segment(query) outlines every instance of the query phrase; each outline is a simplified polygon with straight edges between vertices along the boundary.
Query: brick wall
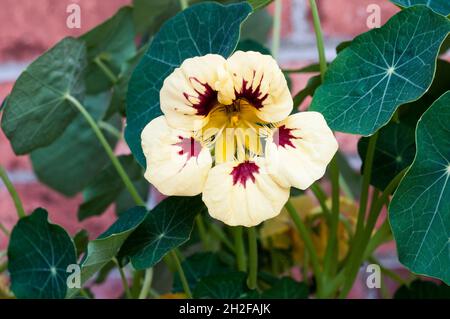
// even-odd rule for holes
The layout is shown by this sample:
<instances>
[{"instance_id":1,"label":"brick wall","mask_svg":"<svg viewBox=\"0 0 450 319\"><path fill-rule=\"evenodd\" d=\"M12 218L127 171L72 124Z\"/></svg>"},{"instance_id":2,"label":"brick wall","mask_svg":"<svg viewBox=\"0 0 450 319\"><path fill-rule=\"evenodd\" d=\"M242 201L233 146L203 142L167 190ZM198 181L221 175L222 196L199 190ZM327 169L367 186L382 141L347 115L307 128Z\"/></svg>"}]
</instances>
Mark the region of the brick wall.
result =
<instances>
[{"instance_id":1,"label":"brick wall","mask_svg":"<svg viewBox=\"0 0 450 319\"><path fill-rule=\"evenodd\" d=\"M0 101L9 93L16 78L27 64L62 38L69 35L75 36L85 32L110 16L121 6L129 4L131 0L11 0L0 0ZM6 168L22 199L26 210L30 211L41 206L49 209L51 221L62 225L72 233L82 228L88 229L93 236L104 230L115 218L111 210L102 216L79 224L76 219L76 210L81 198L65 198L37 182L32 172L29 158L15 156L4 134L0 131L0 164ZM352 39L355 35L368 30L366 21L368 14L366 10L369 4L378 4L382 10L382 19L383 23L399 9L385 0L318 0L326 43L326 51L328 59L335 57L335 46L342 41ZM297 67L316 61L316 47L307 0L283 0L282 42L279 59L280 63L287 67ZM9 229L16 223L16 217L14 207L5 188L0 181L0 219ZM66 7L72 3L78 3L81 8L81 29L68 29L66 25ZM357 161L356 152L356 137L338 134L341 148ZM293 76L293 91L296 92L304 86L311 74ZM7 246L6 238L0 232L0 251ZM392 246L387 250L392 256ZM273 13L273 7L269 7L269 11ZM120 152L124 152L123 145Z\"/></svg>"}]
</instances>

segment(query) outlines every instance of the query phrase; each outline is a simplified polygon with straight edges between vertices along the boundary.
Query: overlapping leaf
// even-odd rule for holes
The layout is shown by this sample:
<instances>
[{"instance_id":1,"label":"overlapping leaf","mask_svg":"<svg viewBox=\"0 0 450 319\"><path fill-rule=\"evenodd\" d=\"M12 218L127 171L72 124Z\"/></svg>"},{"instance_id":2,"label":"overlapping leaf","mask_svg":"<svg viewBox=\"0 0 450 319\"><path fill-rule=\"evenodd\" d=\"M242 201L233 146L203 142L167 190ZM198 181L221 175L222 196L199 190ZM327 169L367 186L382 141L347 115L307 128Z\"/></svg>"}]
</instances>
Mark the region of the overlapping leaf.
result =
<instances>
[{"instance_id":1,"label":"overlapping leaf","mask_svg":"<svg viewBox=\"0 0 450 319\"><path fill-rule=\"evenodd\" d=\"M83 79L86 62L86 47L82 41L71 38L65 38L37 59L20 75L15 84L5 106L1 124L3 130L10 141L15 153L19 155L28 153L36 149L50 144L59 137L75 117L78 112L65 97L69 94L81 101L84 97L85 88Z\"/></svg>"},{"instance_id":2,"label":"overlapping leaf","mask_svg":"<svg viewBox=\"0 0 450 319\"><path fill-rule=\"evenodd\" d=\"M450 14L450 1L446 0L390 0L394 3L399 5L403 7L408 7L416 5L425 5L429 7L435 11L436 12L446 16Z\"/></svg>"},{"instance_id":3,"label":"overlapping leaf","mask_svg":"<svg viewBox=\"0 0 450 319\"><path fill-rule=\"evenodd\" d=\"M245 273L239 272L232 272L225 274L213 275L205 277L198 283L193 293L195 298L210 299L231 299L246 298L250 292L246 284L247 277Z\"/></svg>"},{"instance_id":4,"label":"overlapping leaf","mask_svg":"<svg viewBox=\"0 0 450 319\"><path fill-rule=\"evenodd\" d=\"M304 299L308 298L309 293L308 286L304 283L297 282L291 278L287 277L283 277L285 278L278 279L271 288L267 290L262 293L261 297L265 299Z\"/></svg>"},{"instance_id":5,"label":"overlapping leaf","mask_svg":"<svg viewBox=\"0 0 450 319\"><path fill-rule=\"evenodd\" d=\"M161 260L169 251L181 245L189 239L193 226L195 216L205 208L199 195L194 197L170 197L164 200L155 207L148 215L144 221L126 241L120 251L118 260L124 263L130 260L135 269L145 269L151 267Z\"/></svg>"},{"instance_id":6,"label":"overlapping leaf","mask_svg":"<svg viewBox=\"0 0 450 319\"><path fill-rule=\"evenodd\" d=\"M59 299L64 298L67 290L67 285L66 281L69 274L66 270L69 264L76 264L76 253L74 245L70 237L62 227L48 223L48 213L43 209L37 209L29 216L22 218L14 228L11 237L8 249L8 267L11 277L11 288L17 298L27 298Z\"/></svg>"},{"instance_id":7,"label":"overlapping leaf","mask_svg":"<svg viewBox=\"0 0 450 319\"><path fill-rule=\"evenodd\" d=\"M121 246L130 235L144 220L147 214L147 210L143 207L134 207L121 215L117 221L106 231L96 239L88 243L87 252L80 265L81 267L81 284L83 284L97 272L101 269L116 256ZM78 289L74 288L67 292L67 298L72 298L77 294Z\"/></svg>"},{"instance_id":8,"label":"overlapping leaf","mask_svg":"<svg viewBox=\"0 0 450 319\"><path fill-rule=\"evenodd\" d=\"M418 273L439 278L449 284L450 280L450 190L450 90L436 101L424 114L418 124L416 134L417 153L413 163L394 195L389 208L389 216L391 225L396 242L400 261L412 271Z\"/></svg>"},{"instance_id":9,"label":"overlapping leaf","mask_svg":"<svg viewBox=\"0 0 450 319\"><path fill-rule=\"evenodd\" d=\"M84 117L79 112L73 121L59 138L49 146L36 150L31 153L31 159L34 171L40 181L61 193L67 196L72 196L81 191L92 181L95 176L110 160L92 129ZM85 108L95 120L101 120L110 100L109 94L104 93L96 96L89 96L85 99L84 104ZM117 116L110 118L108 123L120 132L122 126L121 119ZM113 149L117 142L117 137L105 132L105 137Z\"/></svg>"},{"instance_id":10,"label":"overlapping leaf","mask_svg":"<svg viewBox=\"0 0 450 319\"><path fill-rule=\"evenodd\" d=\"M135 69L129 84L127 102L127 125L125 135L127 142L140 165L145 166L144 156L142 152L140 135L144 127L154 118L161 114L159 103L159 92L166 77L186 59L195 56L200 56L210 53L220 54L226 57L232 53L238 41L240 25L251 12L251 8L246 2L224 6L214 3L204 3L192 6L167 21L153 39L149 49Z\"/></svg>"},{"instance_id":11,"label":"overlapping leaf","mask_svg":"<svg viewBox=\"0 0 450 319\"><path fill-rule=\"evenodd\" d=\"M450 287L444 284L439 285L434 282L428 281L416 280L407 286L403 285L394 293L394 299L446 299L450 299Z\"/></svg>"},{"instance_id":12,"label":"overlapping leaf","mask_svg":"<svg viewBox=\"0 0 450 319\"><path fill-rule=\"evenodd\" d=\"M369 135L387 123L399 105L416 100L426 92L430 85L434 75L436 60L440 47L450 30L450 20L435 13L430 9L424 6L416 6L404 10L395 15L381 28L372 30L359 36L345 49L338 56L330 66L326 74L325 80L315 93L311 109L322 113L333 130L365 135Z\"/></svg>"}]
</instances>

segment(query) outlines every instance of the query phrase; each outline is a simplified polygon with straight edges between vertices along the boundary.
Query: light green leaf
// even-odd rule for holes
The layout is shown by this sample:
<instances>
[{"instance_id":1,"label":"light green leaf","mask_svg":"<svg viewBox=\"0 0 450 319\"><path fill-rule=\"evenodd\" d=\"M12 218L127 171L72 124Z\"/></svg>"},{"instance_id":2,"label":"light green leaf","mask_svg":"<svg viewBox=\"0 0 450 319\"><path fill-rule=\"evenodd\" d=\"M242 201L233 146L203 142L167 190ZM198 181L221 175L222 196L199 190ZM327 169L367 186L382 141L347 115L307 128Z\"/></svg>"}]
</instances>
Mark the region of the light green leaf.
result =
<instances>
[{"instance_id":1,"label":"light green leaf","mask_svg":"<svg viewBox=\"0 0 450 319\"><path fill-rule=\"evenodd\" d=\"M267 10L256 10L242 23L240 39L245 40L250 39L264 44L267 43L268 37L273 25L273 19Z\"/></svg>"},{"instance_id":2,"label":"light green leaf","mask_svg":"<svg viewBox=\"0 0 450 319\"><path fill-rule=\"evenodd\" d=\"M416 134L416 140L417 152L413 164L401 182L396 191L389 207L389 218L397 246L400 261L413 272L438 278L450 284L450 165L450 90L436 101L424 114L417 125Z\"/></svg>"},{"instance_id":3,"label":"light green leaf","mask_svg":"<svg viewBox=\"0 0 450 319\"><path fill-rule=\"evenodd\" d=\"M73 239L76 249L77 254L77 258L79 257L86 252L87 247L89 240L89 236L88 232L84 229L76 233Z\"/></svg>"},{"instance_id":4,"label":"light green leaf","mask_svg":"<svg viewBox=\"0 0 450 319\"><path fill-rule=\"evenodd\" d=\"M34 171L40 181L61 193L67 196L72 196L83 190L93 179L98 173L110 160L92 129L84 117L79 112L73 121L59 138L49 146L36 150L31 153L31 159ZM101 120L110 100L109 94L104 93L94 96L88 96L83 103L85 107L95 120ZM110 119L108 123L120 131L122 124L119 115ZM116 144L118 138L105 131L105 137L113 149Z\"/></svg>"},{"instance_id":5,"label":"light green leaf","mask_svg":"<svg viewBox=\"0 0 450 319\"><path fill-rule=\"evenodd\" d=\"M409 286L404 285L399 288L395 293L393 299L413 299L417 300L426 299L450 299L450 287L444 284L439 285L433 282L429 281L415 280Z\"/></svg>"},{"instance_id":6,"label":"light green leaf","mask_svg":"<svg viewBox=\"0 0 450 319\"><path fill-rule=\"evenodd\" d=\"M274 0L248 0L248 1L253 8L253 10L257 10L262 8L270 4Z\"/></svg>"},{"instance_id":7,"label":"light green leaf","mask_svg":"<svg viewBox=\"0 0 450 319\"><path fill-rule=\"evenodd\" d=\"M450 13L450 2L447 0L392 0L390 1L394 3L401 6L402 7L408 7L416 5L425 5L427 6L436 12L445 16L449 15Z\"/></svg>"},{"instance_id":8,"label":"light green leaf","mask_svg":"<svg viewBox=\"0 0 450 319\"><path fill-rule=\"evenodd\" d=\"M125 190L125 186L116 169L110 162L94 179L90 185L83 192L84 201L78 211L78 219L81 221L89 217L101 215ZM136 183L144 179L142 168L136 163L131 155L119 156L119 160L133 183ZM131 208L131 205L125 209ZM148 185L146 189L148 191Z\"/></svg>"},{"instance_id":9,"label":"light green leaf","mask_svg":"<svg viewBox=\"0 0 450 319\"><path fill-rule=\"evenodd\" d=\"M83 284L96 273L99 271L115 257L122 245L128 237L143 221L147 215L147 210L143 207L135 207L121 215L117 221L106 231L97 238L88 244L87 253L84 257L80 265L81 267L81 284ZM78 293L78 289L73 288L68 290L66 298L72 298Z\"/></svg>"},{"instance_id":10,"label":"light green leaf","mask_svg":"<svg viewBox=\"0 0 450 319\"><path fill-rule=\"evenodd\" d=\"M261 297L265 299L307 299L309 294L308 286L304 283L298 282L288 277L283 277L285 278L278 279L271 288L267 290L262 293Z\"/></svg>"},{"instance_id":11,"label":"light green leaf","mask_svg":"<svg viewBox=\"0 0 450 319\"><path fill-rule=\"evenodd\" d=\"M187 58L205 55L209 53L219 54L228 57L234 50L239 38L240 23L251 13L251 7L246 3L242 3L225 6L214 3L203 3L190 7L167 21L156 35L144 57L134 71L128 88L127 105L127 125L125 133L126 140L133 154L141 165L145 167L145 159L142 151L140 135L144 127L153 119L161 114L159 102L159 92L166 77Z\"/></svg>"},{"instance_id":12,"label":"light green leaf","mask_svg":"<svg viewBox=\"0 0 450 319\"><path fill-rule=\"evenodd\" d=\"M125 263L130 260L135 269L145 269L151 267L161 260L169 251L183 244L189 239L193 227L194 217L205 208L200 196L190 197L177 197L173 196L164 200L155 207L148 215L144 221L127 240L121 249L119 255L119 261Z\"/></svg>"},{"instance_id":13,"label":"light green leaf","mask_svg":"<svg viewBox=\"0 0 450 319\"><path fill-rule=\"evenodd\" d=\"M231 299L246 298L250 291L247 287L246 283L247 277L245 273L239 272L230 272L225 274L213 275L202 278L196 287L193 293L194 298L211 299Z\"/></svg>"},{"instance_id":14,"label":"light green leaf","mask_svg":"<svg viewBox=\"0 0 450 319\"><path fill-rule=\"evenodd\" d=\"M19 220L12 232L8 249L8 268L11 278L11 288L17 298L61 299L65 296L67 289L67 285L66 281L69 274L66 270L69 264L76 264L76 253L74 245L71 238L62 227L48 223L48 212L41 208L36 210L30 215Z\"/></svg>"},{"instance_id":15,"label":"light green leaf","mask_svg":"<svg viewBox=\"0 0 450 319\"><path fill-rule=\"evenodd\" d=\"M36 149L50 144L61 135L77 114L77 110L64 98L68 93L79 100L83 100L85 87L83 79L86 61L86 49L84 43L72 38L65 38L51 49L38 58L20 75L13 88L3 112L2 123L2 128L12 145L14 152L19 155L26 154Z\"/></svg>"},{"instance_id":16,"label":"light green leaf","mask_svg":"<svg viewBox=\"0 0 450 319\"><path fill-rule=\"evenodd\" d=\"M86 42L88 65L86 73L86 89L89 94L95 94L106 90L111 87L114 83L113 79L109 78L98 64L103 64L115 75L119 74L124 66L125 62L134 56L136 52L135 39L135 34L133 20L133 9L130 7L123 7L112 17L84 35L80 39Z\"/></svg>"},{"instance_id":17,"label":"light green leaf","mask_svg":"<svg viewBox=\"0 0 450 319\"><path fill-rule=\"evenodd\" d=\"M180 1L178 0L133 0L133 18L137 33L152 35L157 32L163 23L168 19L174 15L181 10Z\"/></svg>"},{"instance_id":18,"label":"light green leaf","mask_svg":"<svg viewBox=\"0 0 450 319\"><path fill-rule=\"evenodd\" d=\"M415 153L415 128L402 122L391 122L379 130L373 161L373 165L370 184L383 191L393 178L412 163ZM362 137L358 143L358 152L363 162L361 171L363 171L364 162L367 150L369 137Z\"/></svg>"},{"instance_id":19,"label":"light green leaf","mask_svg":"<svg viewBox=\"0 0 450 319\"><path fill-rule=\"evenodd\" d=\"M450 21L444 17L437 14L425 6L417 6L403 10L390 19L383 27L369 31L359 36L345 49L338 56L330 66L326 74L324 83L316 90L310 110L322 112L332 129L349 133L369 135L387 123L397 108L402 104L416 100L426 92L430 85L434 75L436 60L441 44L450 31Z\"/></svg>"}]
</instances>

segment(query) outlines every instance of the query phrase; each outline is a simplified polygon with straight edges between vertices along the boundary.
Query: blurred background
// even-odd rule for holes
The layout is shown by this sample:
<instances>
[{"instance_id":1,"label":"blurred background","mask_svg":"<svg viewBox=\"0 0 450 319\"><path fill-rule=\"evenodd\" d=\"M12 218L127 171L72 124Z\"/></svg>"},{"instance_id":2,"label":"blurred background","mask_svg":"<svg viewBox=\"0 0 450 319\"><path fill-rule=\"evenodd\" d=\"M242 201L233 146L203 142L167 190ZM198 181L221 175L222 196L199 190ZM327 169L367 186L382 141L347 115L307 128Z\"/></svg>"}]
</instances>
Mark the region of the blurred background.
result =
<instances>
[{"instance_id":1,"label":"blurred background","mask_svg":"<svg viewBox=\"0 0 450 319\"><path fill-rule=\"evenodd\" d=\"M0 103L7 96L20 73L30 62L64 37L81 35L114 14L123 5L132 4L130 0L0 0ZM95 237L109 226L116 218L112 208L100 217L93 217L81 223L77 222L76 211L82 199L80 195L73 198L67 198L39 183L33 173L30 159L25 156L17 157L13 152L4 134L0 130L0 165L4 167L17 189L27 212L39 207L48 208L52 222L60 224L73 234L83 228L88 230L91 237ZM387 0L317 0L325 38L327 59L331 61L336 55L336 45L370 29L367 22L371 13L370 9L376 4L380 10L381 25L399 10ZM297 68L318 60L313 29L307 0L282 0L281 46L278 55L278 61L283 68ZM271 19L274 9L272 5L259 14L261 23L256 23L250 29L252 33L244 36L257 37L270 48L271 34ZM0 220L10 230L16 222L16 215L14 206L4 186L0 183ZM359 170L360 163L356 148L358 137L339 134L340 147L346 154L355 170ZM378 260L386 267L405 274L397 260L394 243L382 246L377 253ZM98 297L118 297L121 293L121 285L117 275L112 277L105 286L99 287L95 291ZM365 283L365 273L361 273L361 279L352 292L351 297L374 298L380 297L380 289L367 289ZM74 3L81 7L81 28L70 29L65 23L69 14L66 11L68 6ZM294 94L304 87L312 73L292 76L292 90ZM7 238L0 232L0 250L7 248ZM123 142L116 150L120 153L129 153L127 146ZM158 195L152 191L152 202L158 201ZM306 100L301 107L306 107L311 100Z\"/></svg>"}]
</instances>

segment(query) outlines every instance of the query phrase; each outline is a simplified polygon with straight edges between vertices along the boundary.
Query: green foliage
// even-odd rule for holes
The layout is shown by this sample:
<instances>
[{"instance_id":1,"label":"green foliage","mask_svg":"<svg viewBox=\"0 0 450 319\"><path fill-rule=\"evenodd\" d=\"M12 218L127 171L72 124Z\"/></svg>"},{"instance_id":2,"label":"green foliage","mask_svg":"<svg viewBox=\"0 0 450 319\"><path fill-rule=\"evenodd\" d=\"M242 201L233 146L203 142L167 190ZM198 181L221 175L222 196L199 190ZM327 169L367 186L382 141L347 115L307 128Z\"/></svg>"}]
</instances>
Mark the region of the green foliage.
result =
<instances>
[{"instance_id":1,"label":"green foliage","mask_svg":"<svg viewBox=\"0 0 450 319\"><path fill-rule=\"evenodd\" d=\"M253 8L253 10L257 10L262 8L270 4L274 0L248 0L248 1L251 5Z\"/></svg>"},{"instance_id":2,"label":"green foliage","mask_svg":"<svg viewBox=\"0 0 450 319\"><path fill-rule=\"evenodd\" d=\"M308 286L304 283L297 282L291 278L287 277L279 279L275 282L271 288L267 290L262 293L261 298L268 299L307 299L309 294Z\"/></svg>"},{"instance_id":3,"label":"green foliage","mask_svg":"<svg viewBox=\"0 0 450 319\"><path fill-rule=\"evenodd\" d=\"M351 44L339 54L330 66L326 74L324 83L317 89L311 106L311 110L319 111L323 114L331 128L338 131L366 135L370 135L387 123L397 108L402 104L416 100L428 90L434 75L436 60L440 47L450 30L450 21L423 6L417 6L403 10L390 19L384 26L378 29L374 29L355 38Z\"/></svg>"},{"instance_id":4,"label":"green foliage","mask_svg":"<svg viewBox=\"0 0 450 319\"><path fill-rule=\"evenodd\" d=\"M40 181L61 193L67 196L72 196L83 190L93 179L97 173L110 161L98 139L84 117L78 112L72 122L61 136L49 146L37 149L31 153L31 159L34 171ZM101 120L110 100L110 95L105 93L94 96L88 96L83 103L85 107L95 120ZM121 132L122 122L118 116L114 116L107 122L112 126ZM117 142L117 137L105 131L105 136L113 149Z\"/></svg>"},{"instance_id":5,"label":"green foliage","mask_svg":"<svg viewBox=\"0 0 450 319\"><path fill-rule=\"evenodd\" d=\"M250 292L246 285L247 275L241 272L230 272L225 274L213 275L202 278L196 287L193 293L194 298L209 299L213 298L216 299L235 299L246 298Z\"/></svg>"},{"instance_id":6,"label":"green foliage","mask_svg":"<svg viewBox=\"0 0 450 319\"><path fill-rule=\"evenodd\" d=\"M402 7L408 7L416 5L425 5L432 9L433 10L438 13L446 16L450 14L450 2L447 0L392 0L390 1L401 6Z\"/></svg>"},{"instance_id":7,"label":"green foliage","mask_svg":"<svg viewBox=\"0 0 450 319\"><path fill-rule=\"evenodd\" d=\"M106 265L115 257L123 243L130 235L143 221L147 215L147 210L142 207L134 207L121 215L117 221L107 230L96 239L88 243L87 252L80 264L81 268L81 283L83 284L96 273L102 269ZM78 289L74 288L67 292L67 298L72 298L78 293Z\"/></svg>"},{"instance_id":8,"label":"green foliage","mask_svg":"<svg viewBox=\"0 0 450 319\"><path fill-rule=\"evenodd\" d=\"M69 274L66 270L69 265L76 264L76 253L74 245L70 237L62 227L48 223L48 213L43 209L37 209L30 215L21 219L14 228L12 232L8 249L8 268L11 278L11 288L17 298L61 299L65 296L67 289L66 281Z\"/></svg>"},{"instance_id":9,"label":"green foliage","mask_svg":"<svg viewBox=\"0 0 450 319\"><path fill-rule=\"evenodd\" d=\"M398 288L394 295L393 299L450 299L450 287L444 284L439 285L433 282L429 281L415 280L407 286L404 285Z\"/></svg>"},{"instance_id":10,"label":"green foliage","mask_svg":"<svg viewBox=\"0 0 450 319\"><path fill-rule=\"evenodd\" d=\"M140 135L144 127L153 119L161 114L159 103L159 92L166 77L187 58L204 55L210 53L220 54L226 57L234 51L239 38L240 25L251 12L250 6L246 3L235 4L224 6L214 3L203 3L190 7L166 22L154 38L148 50L134 71L128 88L127 107L127 125L125 133L126 140L133 154L139 163L145 167L145 161L142 151Z\"/></svg>"},{"instance_id":11,"label":"green foliage","mask_svg":"<svg viewBox=\"0 0 450 319\"><path fill-rule=\"evenodd\" d=\"M145 269L151 267L161 260L168 252L184 243L189 239L193 226L195 216L205 208L200 196L190 197L177 197L173 196L166 199L160 203L151 211L143 222L127 240L122 247L118 257L120 262L125 263L130 260L135 269Z\"/></svg>"},{"instance_id":12,"label":"green foliage","mask_svg":"<svg viewBox=\"0 0 450 319\"><path fill-rule=\"evenodd\" d=\"M122 212L123 210L133 206L129 199L124 194L128 194L125 188L125 186L112 163L109 163L94 179L92 182L83 192L84 201L79 208L78 213L78 218L80 221L89 217L101 215L111 204L119 200L120 196L125 196L120 200L121 206L118 212ZM136 186L144 181L144 186L141 190L141 195L145 199L148 191L148 183L145 183L142 169L134 160L132 156L128 155L126 156L120 156L119 160L122 165L135 186Z\"/></svg>"},{"instance_id":13,"label":"green foliage","mask_svg":"<svg viewBox=\"0 0 450 319\"><path fill-rule=\"evenodd\" d=\"M9 97L4 109L1 126L12 146L15 153L19 155L26 154L40 147L49 145L59 137L76 116L77 111L65 97L69 94L78 99L83 101L85 88L83 79L85 67L86 49L83 42L72 38L66 38L35 60L18 78Z\"/></svg>"},{"instance_id":14,"label":"green foliage","mask_svg":"<svg viewBox=\"0 0 450 319\"><path fill-rule=\"evenodd\" d=\"M450 195L450 132L448 124L450 123L450 90L436 101L424 114L418 124L416 134L417 153L412 165L396 191L389 207L391 227L396 241L400 261L407 267L414 272L439 278L448 284L450 283L450 274L448 270L450 266L449 252L450 248L450 203L448 199Z\"/></svg>"}]
</instances>

